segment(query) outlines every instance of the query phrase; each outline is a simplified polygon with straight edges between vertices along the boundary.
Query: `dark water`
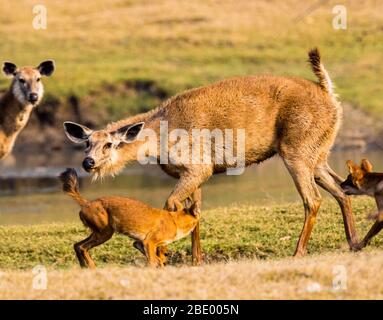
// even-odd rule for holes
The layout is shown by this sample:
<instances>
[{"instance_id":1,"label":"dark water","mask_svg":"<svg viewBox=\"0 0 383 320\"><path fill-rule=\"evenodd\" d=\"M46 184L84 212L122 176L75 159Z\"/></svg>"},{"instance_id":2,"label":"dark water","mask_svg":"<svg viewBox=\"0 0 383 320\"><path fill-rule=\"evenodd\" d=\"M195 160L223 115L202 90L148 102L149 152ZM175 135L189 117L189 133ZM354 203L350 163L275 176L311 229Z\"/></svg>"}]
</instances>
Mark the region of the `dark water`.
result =
<instances>
[{"instance_id":1,"label":"dark water","mask_svg":"<svg viewBox=\"0 0 383 320\"><path fill-rule=\"evenodd\" d=\"M119 176L92 183L87 175L79 168L83 155L81 151L68 150L64 152L48 154L42 152L28 155L28 157L18 156L6 160L0 167L0 224L23 224L47 222L73 221L78 218L73 212L74 206L67 197L62 194L60 185L56 177L65 167L76 167L81 175L81 190L90 197L115 194L139 199L155 206L162 207L177 180L167 176L156 165L149 165L145 166L135 165L129 167ZM301 201L291 178L282 162L277 156L263 163L250 167L241 176L228 176L224 174L214 176L203 186L203 200L204 208L209 208L240 204L255 204L264 205L297 201ZM359 151L341 152L334 152L330 158L330 164L338 174L345 176L347 172L345 162L348 158L358 162L364 157L369 159L377 171L383 171L383 151L377 150L364 153Z\"/></svg>"}]
</instances>

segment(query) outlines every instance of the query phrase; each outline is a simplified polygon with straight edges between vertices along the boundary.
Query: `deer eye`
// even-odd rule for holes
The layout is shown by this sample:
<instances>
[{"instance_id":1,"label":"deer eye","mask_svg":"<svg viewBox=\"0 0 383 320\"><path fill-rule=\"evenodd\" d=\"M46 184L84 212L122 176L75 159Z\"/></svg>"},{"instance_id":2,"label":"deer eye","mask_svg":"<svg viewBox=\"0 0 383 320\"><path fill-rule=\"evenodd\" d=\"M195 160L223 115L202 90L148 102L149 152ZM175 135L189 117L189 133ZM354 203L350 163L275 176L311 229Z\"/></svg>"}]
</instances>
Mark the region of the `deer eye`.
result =
<instances>
[{"instance_id":1,"label":"deer eye","mask_svg":"<svg viewBox=\"0 0 383 320\"><path fill-rule=\"evenodd\" d=\"M110 149L112 147L112 143L107 143L104 145L104 149Z\"/></svg>"},{"instance_id":2,"label":"deer eye","mask_svg":"<svg viewBox=\"0 0 383 320\"><path fill-rule=\"evenodd\" d=\"M23 78L19 78L19 82L23 84L25 83L25 80Z\"/></svg>"},{"instance_id":3,"label":"deer eye","mask_svg":"<svg viewBox=\"0 0 383 320\"><path fill-rule=\"evenodd\" d=\"M39 82L40 82L41 78L37 78L36 81Z\"/></svg>"}]
</instances>

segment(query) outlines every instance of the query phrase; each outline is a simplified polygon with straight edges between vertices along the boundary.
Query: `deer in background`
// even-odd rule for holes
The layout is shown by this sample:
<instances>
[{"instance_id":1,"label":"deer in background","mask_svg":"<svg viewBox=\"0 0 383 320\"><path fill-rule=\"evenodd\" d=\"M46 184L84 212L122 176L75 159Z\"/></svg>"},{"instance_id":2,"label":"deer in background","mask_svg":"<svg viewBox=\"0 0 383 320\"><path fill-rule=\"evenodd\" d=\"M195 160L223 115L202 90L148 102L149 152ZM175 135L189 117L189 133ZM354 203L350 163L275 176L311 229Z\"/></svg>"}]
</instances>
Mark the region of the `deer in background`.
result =
<instances>
[{"instance_id":1,"label":"deer in background","mask_svg":"<svg viewBox=\"0 0 383 320\"><path fill-rule=\"evenodd\" d=\"M3 71L6 76L13 78L11 86L0 99L0 160L7 156L12 150L17 137L26 125L30 117L32 111L40 102L43 96L44 90L41 78L43 76L49 76L54 72L55 66L53 61L49 60L41 63L37 68L31 67L23 67L19 68L14 64L6 61L3 65Z\"/></svg>"},{"instance_id":2,"label":"deer in background","mask_svg":"<svg viewBox=\"0 0 383 320\"><path fill-rule=\"evenodd\" d=\"M167 100L154 110L110 124L103 130L92 130L82 125L71 122L65 122L64 127L67 137L73 142L86 144L83 168L97 176L103 176L116 173L128 163L137 161L139 148L146 142L139 137L143 127L151 129L160 137L160 122L167 122L169 130L182 129L189 133L195 128L213 130L244 129L246 133L245 146L245 165L259 163L277 154L282 158L304 203L305 220L295 252L295 256L301 256L305 254L308 243L322 199L317 185L325 189L337 200L342 212L347 240L351 250L358 242L350 201L339 185L343 180L329 167L327 159L340 126L343 110L334 93L332 82L320 59L320 55L317 49L309 51L309 62L318 82L295 77L280 77L268 75L241 77L221 81L210 85L186 91ZM219 164L213 159L210 164L186 164L162 163L158 149L155 157L163 170L169 175L179 179L166 202L165 208L175 210L180 202L191 196L198 211L201 206L201 185L213 175L224 172L231 166L237 165L226 162ZM201 251L199 239L199 223L192 234L193 252L193 260L196 265L201 261Z\"/></svg>"}]
</instances>

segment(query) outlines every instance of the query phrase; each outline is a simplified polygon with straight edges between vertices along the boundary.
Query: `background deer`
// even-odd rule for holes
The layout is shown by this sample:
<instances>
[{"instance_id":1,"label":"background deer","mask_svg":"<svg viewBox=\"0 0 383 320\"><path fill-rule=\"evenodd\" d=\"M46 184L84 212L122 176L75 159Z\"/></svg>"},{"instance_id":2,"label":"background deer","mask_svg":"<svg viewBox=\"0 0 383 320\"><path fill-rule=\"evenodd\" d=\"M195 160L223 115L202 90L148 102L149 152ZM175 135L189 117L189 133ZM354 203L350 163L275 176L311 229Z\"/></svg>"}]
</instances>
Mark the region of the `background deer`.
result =
<instances>
[{"instance_id":1,"label":"background deer","mask_svg":"<svg viewBox=\"0 0 383 320\"><path fill-rule=\"evenodd\" d=\"M309 61L319 83L295 77L281 77L266 75L234 78L184 92L169 99L154 110L110 124L103 130L94 131L79 124L68 122L64 123L65 131L69 139L76 143L86 143L86 156L83 162L84 169L98 177L116 173L128 163L137 160L137 152L144 142L139 139L139 134L144 126L157 132L159 137L160 121L168 121L169 130L180 128L190 132L193 128L220 129L245 129L246 134L245 153L247 165L261 162L277 154L282 158L302 198L305 212L305 222L295 252L296 256L304 255L321 201L317 184L333 195L338 202L342 212L347 240L351 249L358 242L349 198L345 194L339 185L343 180L328 166L327 159L340 125L342 116L342 108L335 95L330 77L321 62L318 50L314 49L309 52ZM224 172L228 167L237 165L228 163L218 164L212 159L212 164L160 164L165 172L179 180L166 202L166 208L174 210L178 204L191 195L195 203L195 210L200 211L201 205L201 185L214 174ZM199 241L199 223L193 233L193 259L196 264L200 262L201 256ZM161 154L156 154L159 164Z\"/></svg>"},{"instance_id":2,"label":"background deer","mask_svg":"<svg viewBox=\"0 0 383 320\"><path fill-rule=\"evenodd\" d=\"M100 245L110 239L115 232L127 235L136 240L133 245L146 256L150 266L154 267L163 266L165 261L165 251L164 246L172 242L180 239L188 235L195 227L199 220L199 215L195 216L191 213L193 210L186 209L179 207L176 212L171 212L150 207L143 203L129 198L112 196L104 197L99 198L93 201L89 201L83 198L79 192L79 187L78 178L75 170L69 168L59 176L63 184L63 190L75 200L81 206L80 217L85 226L89 227L92 232L90 236L74 245L75 251L81 266L84 267L94 268L95 264L88 252L91 248Z\"/></svg>"},{"instance_id":3,"label":"background deer","mask_svg":"<svg viewBox=\"0 0 383 320\"><path fill-rule=\"evenodd\" d=\"M49 60L41 63L37 68L31 67L23 67L19 68L14 64L6 61L3 65L3 71L5 75L12 78L12 82L10 87L6 93L0 99L0 160L9 154L12 150L17 137L26 125L28 121L33 108L39 104L43 96L44 90L41 78L43 76L50 76L54 71L55 66L53 61Z\"/></svg>"}]
</instances>

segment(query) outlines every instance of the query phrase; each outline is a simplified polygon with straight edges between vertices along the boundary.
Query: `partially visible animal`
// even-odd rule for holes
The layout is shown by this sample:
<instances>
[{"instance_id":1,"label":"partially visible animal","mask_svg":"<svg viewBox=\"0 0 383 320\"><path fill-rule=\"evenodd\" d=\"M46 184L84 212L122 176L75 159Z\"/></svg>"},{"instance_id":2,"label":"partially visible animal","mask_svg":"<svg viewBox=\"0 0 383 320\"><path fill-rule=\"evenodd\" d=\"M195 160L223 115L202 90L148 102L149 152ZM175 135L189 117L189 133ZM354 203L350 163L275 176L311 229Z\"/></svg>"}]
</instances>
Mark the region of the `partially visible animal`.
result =
<instances>
[{"instance_id":1,"label":"partially visible animal","mask_svg":"<svg viewBox=\"0 0 383 320\"><path fill-rule=\"evenodd\" d=\"M317 184L329 192L338 202L342 212L347 240L351 249L358 241L350 201L340 187L342 180L328 165L328 157L341 123L342 115L342 108L334 92L333 85L328 73L321 62L319 51L313 48L308 54L311 67L319 82L293 77L280 77L267 75L233 78L184 92L169 99L156 109L109 124L104 130L94 130L73 122L65 122L64 127L67 137L75 143L82 143L86 145L83 168L97 177L118 173L126 164L137 160L139 149L147 142L139 137L144 127L152 130L161 138L160 124L166 121L170 133L173 129L183 129L191 138L193 129L219 130L224 133L227 128L236 134L240 129L245 129L245 166L259 163L277 154L281 157L290 174L303 201L305 216L304 225L295 250L295 256L303 256L306 252L307 246L322 199ZM164 171L178 180L165 205L166 209L173 210L189 196L193 198L196 210L201 211L201 186L214 174L225 172L228 168L237 167L238 162L218 161L214 158L215 144L211 143L212 162L207 164L202 161L183 163L165 162L161 161L163 153L170 152L156 148L153 156ZM198 265L201 260L201 251L199 237L199 223L193 233L193 262ZM169 150L175 142L169 141ZM189 139L190 146L194 140Z\"/></svg>"},{"instance_id":2,"label":"partially visible animal","mask_svg":"<svg viewBox=\"0 0 383 320\"><path fill-rule=\"evenodd\" d=\"M61 174L60 178L63 183L63 190L75 200L81 208L79 215L81 220L92 232L90 236L74 245L75 251L81 267L95 268L95 264L89 254L89 250L94 247L100 245L110 239L115 232L126 235L135 240L133 246L146 256L149 265L153 267L163 267L166 260L165 254L167 250L165 246L186 236L194 229L199 220L199 216L193 215L193 208L180 208L174 212L153 208L139 201L123 197L110 196L106 197L101 197L93 201L89 201L82 197L79 192L79 183L76 170L69 168Z\"/></svg>"},{"instance_id":3,"label":"partially visible animal","mask_svg":"<svg viewBox=\"0 0 383 320\"><path fill-rule=\"evenodd\" d=\"M375 235L376 235L383 229L383 173L373 172L373 168L370 162L366 159L363 158L359 166L349 159L347 163L349 174L345 181L342 182L341 186L345 193L349 195L366 195L374 198L377 206L377 213L370 215L370 219L375 219L374 223L366 235L360 243L356 245L356 249L359 250L367 246Z\"/></svg>"},{"instance_id":4,"label":"partially visible animal","mask_svg":"<svg viewBox=\"0 0 383 320\"><path fill-rule=\"evenodd\" d=\"M40 102L43 97L44 89L41 79L42 76L51 76L56 66L52 60L42 62L38 67L23 67L19 68L14 64L10 62L4 62L2 69L5 75L12 78L12 82L10 87L0 99L0 160L6 157L12 150L16 140L19 134L26 125L30 117L32 111Z\"/></svg>"}]
</instances>

